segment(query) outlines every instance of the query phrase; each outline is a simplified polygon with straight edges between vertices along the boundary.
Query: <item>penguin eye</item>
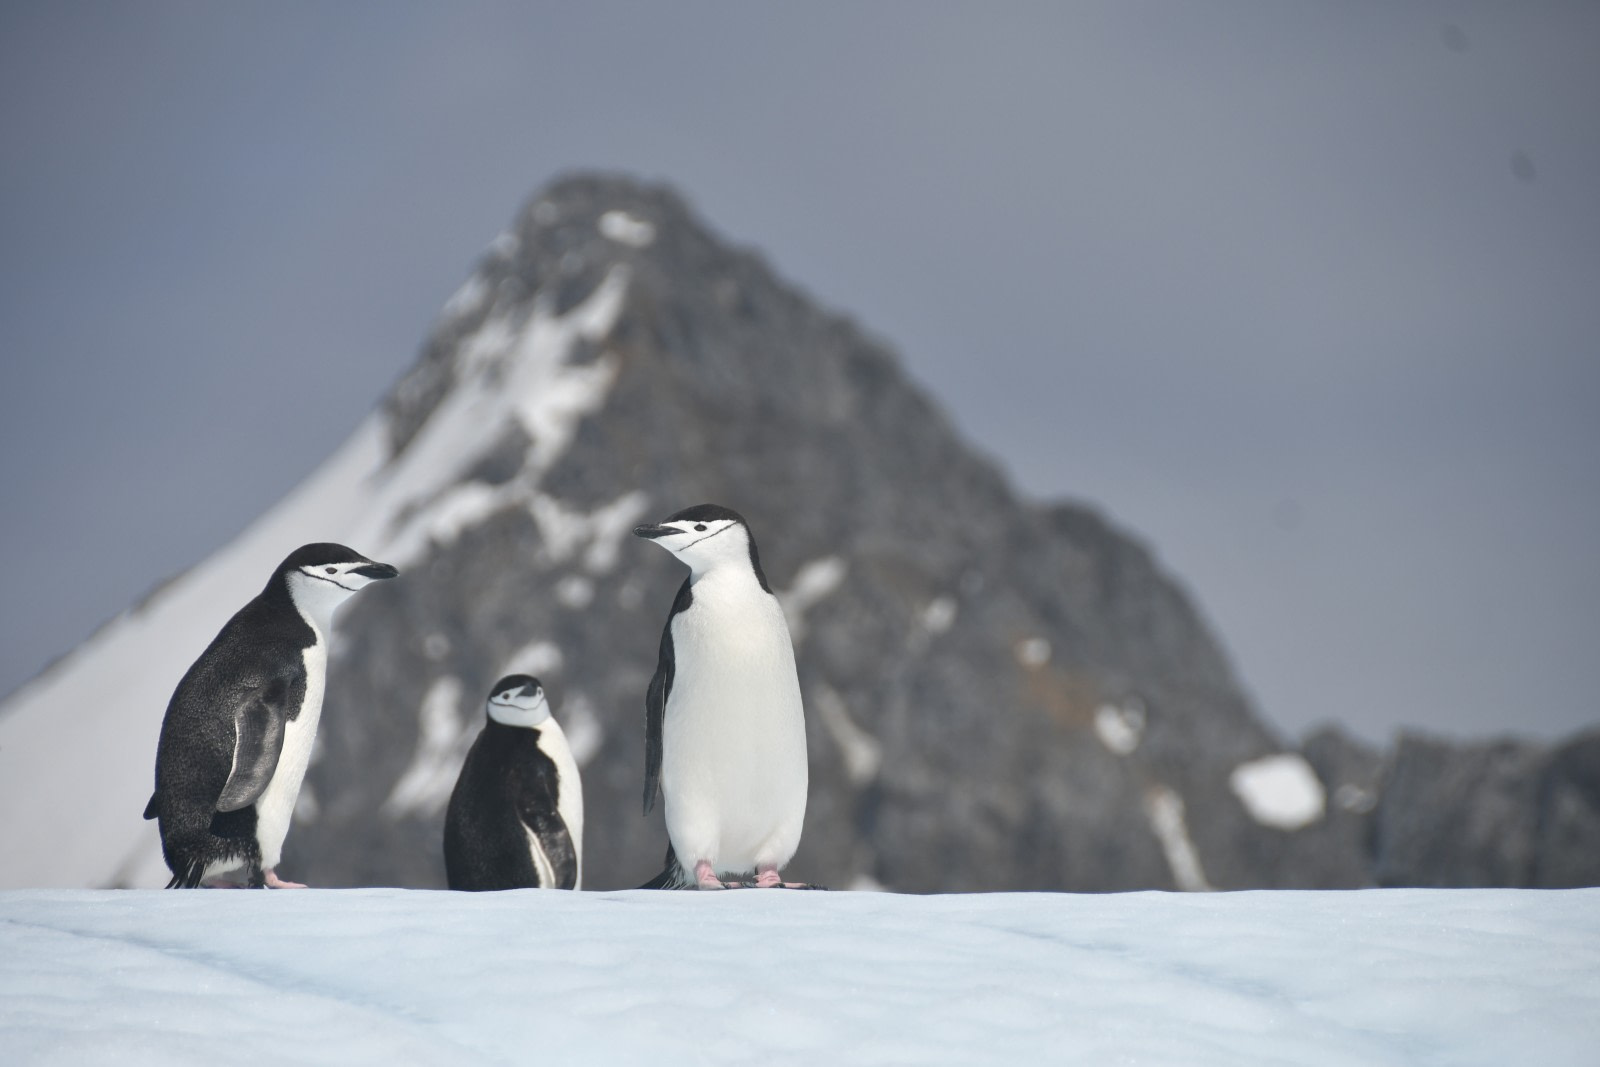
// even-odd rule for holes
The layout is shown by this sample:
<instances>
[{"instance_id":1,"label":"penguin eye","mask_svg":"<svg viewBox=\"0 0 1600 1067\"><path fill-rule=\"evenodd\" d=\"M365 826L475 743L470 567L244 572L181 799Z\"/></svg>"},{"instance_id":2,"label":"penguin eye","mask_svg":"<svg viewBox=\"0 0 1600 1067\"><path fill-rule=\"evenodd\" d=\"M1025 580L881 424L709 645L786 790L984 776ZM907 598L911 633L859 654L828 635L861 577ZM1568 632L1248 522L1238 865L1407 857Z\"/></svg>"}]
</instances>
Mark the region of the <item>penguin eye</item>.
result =
<instances>
[{"instance_id":1,"label":"penguin eye","mask_svg":"<svg viewBox=\"0 0 1600 1067\"><path fill-rule=\"evenodd\" d=\"M327 566L324 571L328 574L334 574L337 572L337 568L334 566Z\"/></svg>"},{"instance_id":2,"label":"penguin eye","mask_svg":"<svg viewBox=\"0 0 1600 1067\"><path fill-rule=\"evenodd\" d=\"M706 524L700 523L695 525L694 529L697 531L705 531L707 528Z\"/></svg>"}]
</instances>

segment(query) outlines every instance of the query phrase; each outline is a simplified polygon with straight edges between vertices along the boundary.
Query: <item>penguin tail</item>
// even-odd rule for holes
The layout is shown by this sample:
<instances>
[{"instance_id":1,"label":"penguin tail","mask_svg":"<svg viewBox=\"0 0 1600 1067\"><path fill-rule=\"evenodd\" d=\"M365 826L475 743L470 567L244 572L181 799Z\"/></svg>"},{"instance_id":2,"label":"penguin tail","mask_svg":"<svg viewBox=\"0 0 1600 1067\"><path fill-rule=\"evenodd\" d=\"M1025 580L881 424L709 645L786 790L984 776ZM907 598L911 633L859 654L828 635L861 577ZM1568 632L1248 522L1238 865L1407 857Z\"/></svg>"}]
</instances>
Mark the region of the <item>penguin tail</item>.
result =
<instances>
[{"instance_id":1,"label":"penguin tail","mask_svg":"<svg viewBox=\"0 0 1600 1067\"><path fill-rule=\"evenodd\" d=\"M166 885L166 889L189 888L198 888L201 882L206 865L202 860L194 859L182 860L175 869L173 876Z\"/></svg>"},{"instance_id":2,"label":"penguin tail","mask_svg":"<svg viewBox=\"0 0 1600 1067\"><path fill-rule=\"evenodd\" d=\"M669 842L663 869L658 875L637 888L643 890L676 890L689 888L692 884L687 878Z\"/></svg>"},{"instance_id":3,"label":"penguin tail","mask_svg":"<svg viewBox=\"0 0 1600 1067\"><path fill-rule=\"evenodd\" d=\"M159 793L153 793L143 812L143 819L148 820L154 820L159 816L158 803Z\"/></svg>"},{"instance_id":4,"label":"penguin tail","mask_svg":"<svg viewBox=\"0 0 1600 1067\"><path fill-rule=\"evenodd\" d=\"M243 869L250 873L250 885L261 884L259 851L253 836L255 813L252 807L240 813L198 813L188 810L164 813L162 829L163 854L172 875L167 888L199 888L209 870Z\"/></svg>"},{"instance_id":5,"label":"penguin tail","mask_svg":"<svg viewBox=\"0 0 1600 1067\"><path fill-rule=\"evenodd\" d=\"M672 890L685 888L680 871L675 867L668 867L653 878L638 887L642 890Z\"/></svg>"}]
</instances>

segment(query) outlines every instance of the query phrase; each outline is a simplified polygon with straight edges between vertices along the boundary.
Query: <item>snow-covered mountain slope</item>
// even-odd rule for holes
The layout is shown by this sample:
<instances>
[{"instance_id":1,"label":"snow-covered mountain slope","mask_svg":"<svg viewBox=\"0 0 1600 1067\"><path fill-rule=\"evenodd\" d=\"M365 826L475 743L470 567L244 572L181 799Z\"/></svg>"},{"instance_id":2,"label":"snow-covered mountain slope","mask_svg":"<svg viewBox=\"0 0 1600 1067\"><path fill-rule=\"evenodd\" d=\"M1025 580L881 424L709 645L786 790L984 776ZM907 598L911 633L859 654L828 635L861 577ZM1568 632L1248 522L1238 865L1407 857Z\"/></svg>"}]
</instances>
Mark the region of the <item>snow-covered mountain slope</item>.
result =
<instances>
[{"instance_id":1,"label":"snow-covered mountain slope","mask_svg":"<svg viewBox=\"0 0 1600 1067\"><path fill-rule=\"evenodd\" d=\"M913 896L766 892L575 894L533 891L481 895L389 890L286 893L209 892L184 894L19 891L0 893L0 1047L8 1064L215 1064L239 1055L297 1064L725 1063L820 1064L1182 1064L1186 1067L1591 1064L1600 1045L1600 891L1378 891L1331 893Z\"/></svg>"}]
</instances>

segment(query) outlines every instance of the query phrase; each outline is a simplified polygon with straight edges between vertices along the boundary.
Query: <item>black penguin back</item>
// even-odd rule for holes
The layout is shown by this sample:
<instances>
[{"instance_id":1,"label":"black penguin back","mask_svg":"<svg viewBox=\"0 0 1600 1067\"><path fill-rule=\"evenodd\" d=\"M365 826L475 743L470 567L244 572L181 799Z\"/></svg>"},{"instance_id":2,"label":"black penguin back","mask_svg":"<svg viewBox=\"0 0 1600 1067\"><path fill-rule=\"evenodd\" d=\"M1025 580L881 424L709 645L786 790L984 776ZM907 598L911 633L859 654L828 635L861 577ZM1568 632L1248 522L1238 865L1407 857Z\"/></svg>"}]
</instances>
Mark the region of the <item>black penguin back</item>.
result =
<instances>
[{"instance_id":1,"label":"black penguin back","mask_svg":"<svg viewBox=\"0 0 1600 1067\"><path fill-rule=\"evenodd\" d=\"M164 858L174 875L170 886L197 887L207 866L227 861L244 870L247 881L255 885L261 878L254 803L232 812L219 812L215 808L233 769L239 726L234 712L245 704L265 702L285 709L289 718L297 717L308 687L302 650L316 643L316 634L295 608L282 575L275 573L265 589L232 617L182 677L166 709L158 742L154 791L143 815L159 820Z\"/></svg>"}]
</instances>

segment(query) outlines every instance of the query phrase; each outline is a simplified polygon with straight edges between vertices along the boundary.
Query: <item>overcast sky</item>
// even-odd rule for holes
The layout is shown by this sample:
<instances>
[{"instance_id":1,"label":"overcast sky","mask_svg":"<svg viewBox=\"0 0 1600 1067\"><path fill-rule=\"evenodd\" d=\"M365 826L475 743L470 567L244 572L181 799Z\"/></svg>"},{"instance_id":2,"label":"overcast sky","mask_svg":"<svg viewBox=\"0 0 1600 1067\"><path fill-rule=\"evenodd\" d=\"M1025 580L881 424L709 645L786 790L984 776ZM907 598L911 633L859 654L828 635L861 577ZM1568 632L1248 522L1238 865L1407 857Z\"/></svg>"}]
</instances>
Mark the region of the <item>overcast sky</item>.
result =
<instances>
[{"instance_id":1,"label":"overcast sky","mask_svg":"<svg viewBox=\"0 0 1600 1067\"><path fill-rule=\"evenodd\" d=\"M1150 544L1214 623L1263 715L1292 737L1331 719L1377 739L1404 725L1459 736L1508 731L1555 737L1600 718L1600 4L562 4L10 4L0 5L0 537L0 692L10 691L155 584L218 549L330 454L410 363L440 306L535 187L571 168L614 168L674 183L725 237L763 248L780 272L890 342L976 445L999 460L1031 496L1088 499Z\"/></svg>"}]
</instances>

